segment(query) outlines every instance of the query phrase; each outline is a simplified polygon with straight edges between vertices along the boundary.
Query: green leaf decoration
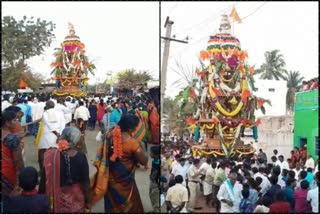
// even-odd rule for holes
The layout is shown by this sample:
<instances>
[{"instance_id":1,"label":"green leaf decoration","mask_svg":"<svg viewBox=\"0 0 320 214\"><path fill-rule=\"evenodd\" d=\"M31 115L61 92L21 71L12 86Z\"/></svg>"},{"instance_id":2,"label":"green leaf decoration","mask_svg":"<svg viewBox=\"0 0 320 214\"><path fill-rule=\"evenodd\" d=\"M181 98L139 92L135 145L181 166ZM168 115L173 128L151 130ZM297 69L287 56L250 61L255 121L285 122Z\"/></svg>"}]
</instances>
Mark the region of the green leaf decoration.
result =
<instances>
[{"instance_id":1,"label":"green leaf decoration","mask_svg":"<svg viewBox=\"0 0 320 214\"><path fill-rule=\"evenodd\" d=\"M261 110L264 115L265 115L265 110L264 106L261 106Z\"/></svg>"}]
</instances>

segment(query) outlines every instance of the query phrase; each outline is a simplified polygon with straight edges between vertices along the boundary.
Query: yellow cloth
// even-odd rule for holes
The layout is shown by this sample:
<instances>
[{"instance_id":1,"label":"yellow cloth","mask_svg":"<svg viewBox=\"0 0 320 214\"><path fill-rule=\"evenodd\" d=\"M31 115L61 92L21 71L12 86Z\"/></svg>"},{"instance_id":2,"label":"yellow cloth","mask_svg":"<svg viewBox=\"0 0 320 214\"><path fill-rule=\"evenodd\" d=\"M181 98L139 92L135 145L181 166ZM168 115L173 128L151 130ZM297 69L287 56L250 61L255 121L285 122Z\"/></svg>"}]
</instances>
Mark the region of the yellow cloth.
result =
<instances>
[{"instance_id":1,"label":"yellow cloth","mask_svg":"<svg viewBox=\"0 0 320 214\"><path fill-rule=\"evenodd\" d=\"M42 137L43 131L44 126L42 122L40 122L39 125L39 127L36 139L35 141L36 149L37 155L38 153L38 149L41 137Z\"/></svg>"}]
</instances>

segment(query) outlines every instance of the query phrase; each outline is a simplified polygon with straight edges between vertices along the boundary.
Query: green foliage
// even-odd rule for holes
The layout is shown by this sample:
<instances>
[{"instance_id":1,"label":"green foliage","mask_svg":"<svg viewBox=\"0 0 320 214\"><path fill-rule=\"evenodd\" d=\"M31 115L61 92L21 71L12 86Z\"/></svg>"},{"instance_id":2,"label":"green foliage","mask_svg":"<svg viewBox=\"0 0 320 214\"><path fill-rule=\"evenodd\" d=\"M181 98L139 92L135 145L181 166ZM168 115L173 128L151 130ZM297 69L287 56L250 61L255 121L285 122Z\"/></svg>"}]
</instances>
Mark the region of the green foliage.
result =
<instances>
[{"instance_id":1,"label":"green foliage","mask_svg":"<svg viewBox=\"0 0 320 214\"><path fill-rule=\"evenodd\" d=\"M50 45L55 37L53 33L55 26L51 21L49 22L45 20L36 19L35 21L33 17L29 18L28 19L25 15L22 20L15 20L15 18L11 16L5 16L2 20L2 63L15 67L19 62L23 62L28 59L34 56L37 56L43 53L46 47L50 46Z\"/></svg>"},{"instance_id":2,"label":"green foliage","mask_svg":"<svg viewBox=\"0 0 320 214\"><path fill-rule=\"evenodd\" d=\"M291 72L286 71L285 74L287 75L283 78L287 81L287 88L288 88L286 96L286 106L289 111L293 112L294 102L295 98L295 94L298 90L299 87L304 79L304 77L301 77L299 71L289 71Z\"/></svg>"},{"instance_id":3,"label":"green foliage","mask_svg":"<svg viewBox=\"0 0 320 214\"><path fill-rule=\"evenodd\" d=\"M138 72L134 69L127 69L123 71L122 70L119 74L118 72L117 79L118 79L117 88L122 89L134 89L138 86L146 86L147 82L151 80L152 80L152 78L151 74L147 71L140 71Z\"/></svg>"},{"instance_id":4,"label":"green foliage","mask_svg":"<svg viewBox=\"0 0 320 214\"><path fill-rule=\"evenodd\" d=\"M284 68L286 64L282 54L278 53L281 51L277 50L273 50L271 51L267 51L265 54L265 62L262 64L260 68L255 70L255 74L261 74L260 79L265 79L270 80L274 79L277 80L284 79L285 68L284 70Z\"/></svg>"},{"instance_id":5,"label":"green foliage","mask_svg":"<svg viewBox=\"0 0 320 214\"><path fill-rule=\"evenodd\" d=\"M30 70L25 64L19 64L15 67L10 67L6 69L2 72L2 86L4 90L9 90L14 91L19 88L19 80L21 79L25 81L30 88L35 90L37 89L41 86L41 82L45 79L44 78L41 74L32 72Z\"/></svg>"}]
</instances>

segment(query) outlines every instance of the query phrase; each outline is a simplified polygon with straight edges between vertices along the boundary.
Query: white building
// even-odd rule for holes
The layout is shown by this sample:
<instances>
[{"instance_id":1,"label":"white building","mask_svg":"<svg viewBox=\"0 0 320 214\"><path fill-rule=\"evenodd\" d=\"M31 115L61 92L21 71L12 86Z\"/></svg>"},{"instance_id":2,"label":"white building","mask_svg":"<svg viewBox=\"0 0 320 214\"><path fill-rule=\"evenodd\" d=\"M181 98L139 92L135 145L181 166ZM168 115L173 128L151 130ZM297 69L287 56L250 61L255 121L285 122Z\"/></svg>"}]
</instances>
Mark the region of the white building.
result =
<instances>
[{"instance_id":1,"label":"white building","mask_svg":"<svg viewBox=\"0 0 320 214\"><path fill-rule=\"evenodd\" d=\"M286 104L287 82L283 80L267 80L255 79L255 88L257 88L257 91L253 92L254 95L265 99L269 99L271 102L272 106L268 106L270 105L266 103L264 105L266 112L265 116L260 110L258 110L254 113L256 117L267 116L281 116L286 115Z\"/></svg>"}]
</instances>

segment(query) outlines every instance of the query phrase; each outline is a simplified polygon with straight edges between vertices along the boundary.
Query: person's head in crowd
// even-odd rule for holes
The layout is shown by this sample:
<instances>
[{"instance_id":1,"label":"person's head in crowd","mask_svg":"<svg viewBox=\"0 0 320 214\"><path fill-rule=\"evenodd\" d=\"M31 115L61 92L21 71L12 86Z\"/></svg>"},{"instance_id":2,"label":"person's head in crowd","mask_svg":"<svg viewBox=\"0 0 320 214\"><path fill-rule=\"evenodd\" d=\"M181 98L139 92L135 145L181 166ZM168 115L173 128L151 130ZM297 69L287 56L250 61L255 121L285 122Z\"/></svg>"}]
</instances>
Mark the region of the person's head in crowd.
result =
<instances>
[{"instance_id":1,"label":"person's head in crowd","mask_svg":"<svg viewBox=\"0 0 320 214\"><path fill-rule=\"evenodd\" d=\"M127 115L123 115L118 123L122 132L127 132L132 133L138 125L139 123L139 119L138 117L134 115L126 114Z\"/></svg>"},{"instance_id":2,"label":"person's head in crowd","mask_svg":"<svg viewBox=\"0 0 320 214\"><path fill-rule=\"evenodd\" d=\"M4 102L5 101L8 101L9 102L10 95L9 94L5 94L3 97Z\"/></svg>"},{"instance_id":3,"label":"person's head in crowd","mask_svg":"<svg viewBox=\"0 0 320 214\"><path fill-rule=\"evenodd\" d=\"M21 110L21 108L17 106L10 106L3 111L11 111L15 112L17 119L20 121L22 117L24 114Z\"/></svg>"},{"instance_id":4,"label":"person's head in crowd","mask_svg":"<svg viewBox=\"0 0 320 214\"><path fill-rule=\"evenodd\" d=\"M248 199L250 194L249 189L243 189L241 192L244 199Z\"/></svg>"},{"instance_id":5,"label":"person's head in crowd","mask_svg":"<svg viewBox=\"0 0 320 214\"><path fill-rule=\"evenodd\" d=\"M181 156L178 154L175 155L175 160L178 161L180 160Z\"/></svg>"},{"instance_id":6,"label":"person's head in crowd","mask_svg":"<svg viewBox=\"0 0 320 214\"><path fill-rule=\"evenodd\" d=\"M273 153L276 157L278 153L278 151L279 150L275 149L274 148Z\"/></svg>"},{"instance_id":7,"label":"person's head in crowd","mask_svg":"<svg viewBox=\"0 0 320 214\"><path fill-rule=\"evenodd\" d=\"M101 98L99 103L102 107L104 103L104 102L103 98L102 100Z\"/></svg>"},{"instance_id":8,"label":"person's head in crowd","mask_svg":"<svg viewBox=\"0 0 320 214\"><path fill-rule=\"evenodd\" d=\"M105 110L105 112L110 113L112 113L113 112L113 108L109 105L108 105Z\"/></svg>"},{"instance_id":9,"label":"person's head in crowd","mask_svg":"<svg viewBox=\"0 0 320 214\"><path fill-rule=\"evenodd\" d=\"M193 160L193 165L198 168L200 167L200 159L197 159L197 158Z\"/></svg>"},{"instance_id":10,"label":"person's head in crowd","mask_svg":"<svg viewBox=\"0 0 320 214\"><path fill-rule=\"evenodd\" d=\"M176 175L174 179L176 184L182 184L183 182L183 177L181 175L177 175L177 177Z\"/></svg>"},{"instance_id":11,"label":"person's head in crowd","mask_svg":"<svg viewBox=\"0 0 320 214\"><path fill-rule=\"evenodd\" d=\"M276 156L272 156L271 159L274 164L277 160L277 157Z\"/></svg>"},{"instance_id":12,"label":"person's head in crowd","mask_svg":"<svg viewBox=\"0 0 320 214\"><path fill-rule=\"evenodd\" d=\"M275 166L272 170L272 174L278 176L281 174L281 170L280 166L276 165L278 166Z\"/></svg>"},{"instance_id":13,"label":"person's head in crowd","mask_svg":"<svg viewBox=\"0 0 320 214\"><path fill-rule=\"evenodd\" d=\"M296 179L294 178L288 178L286 182L287 187L288 186L295 187L296 185Z\"/></svg>"},{"instance_id":14,"label":"person's head in crowd","mask_svg":"<svg viewBox=\"0 0 320 214\"><path fill-rule=\"evenodd\" d=\"M15 122L17 121L16 114L15 112L11 111L4 111L3 113L2 111L1 123L1 127L3 128L5 127L9 129L10 130L15 128Z\"/></svg>"},{"instance_id":15,"label":"person's head in crowd","mask_svg":"<svg viewBox=\"0 0 320 214\"><path fill-rule=\"evenodd\" d=\"M307 171L302 170L299 174L299 179L301 180L305 179L307 175Z\"/></svg>"},{"instance_id":16,"label":"person's head in crowd","mask_svg":"<svg viewBox=\"0 0 320 214\"><path fill-rule=\"evenodd\" d=\"M264 174L265 172L265 168L263 167L259 167L259 169L258 169L261 174Z\"/></svg>"},{"instance_id":17,"label":"person's head in crowd","mask_svg":"<svg viewBox=\"0 0 320 214\"><path fill-rule=\"evenodd\" d=\"M79 106L83 106L84 104L84 102L82 101L80 101L78 102Z\"/></svg>"},{"instance_id":18,"label":"person's head in crowd","mask_svg":"<svg viewBox=\"0 0 320 214\"><path fill-rule=\"evenodd\" d=\"M300 185L301 189L305 190L309 189L309 182L306 180L302 180L300 183Z\"/></svg>"},{"instance_id":19,"label":"person's head in crowd","mask_svg":"<svg viewBox=\"0 0 320 214\"><path fill-rule=\"evenodd\" d=\"M14 98L12 102L12 105L16 106L18 103L19 98L18 100L18 98Z\"/></svg>"},{"instance_id":20,"label":"person's head in crowd","mask_svg":"<svg viewBox=\"0 0 320 214\"><path fill-rule=\"evenodd\" d=\"M260 185L262 182L263 181L261 177L259 176L257 176L256 179L257 186L261 186Z\"/></svg>"},{"instance_id":21,"label":"person's head in crowd","mask_svg":"<svg viewBox=\"0 0 320 214\"><path fill-rule=\"evenodd\" d=\"M281 174L282 174L283 177L287 177L288 175L288 170L287 169L283 169Z\"/></svg>"},{"instance_id":22,"label":"person's head in crowd","mask_svg":"<svg viewBox=\"0 0 320 214\"><path fill-rule=\"evenodd\" d=\"M160 146L158 145L154 145L156 146L152 146L150 149L151 153L150 154L151 158L155 159L159 159L160 157Z\"/></svg>"},{"instance_id":23,"label":"person's head in crowd","mask_svg":"<svg viewBox=\"0 0 320 214\"><path fill-rule=\"evenodd\" d=\"M278 177L274 175L272 175L269 180L271 181L269 182L273 185L276 185L278 182Z\"/></svg>"},{"instance_id":24,"label":"person's head in crowd","mask_svg":"<svg viewBox=\"0 0 320 214\"><path fill-rule=\"evenodd\" d=\"M35 189L37 184L38 184L38 174L37 170L33 167L31 167L30 166L22 169L19 174L19 185L24 191L29 192Z\"/></svg>"},{"instance_id":25,"label":"person's head in crowd","mask_svg":"<svg viewBox=\"0 0 320 214\"><path fill-rule=\"evenodd\" d=\"M212 161L212 159L208 157L209 158L206 158L207 165L208 163L210 165Z\"/></svg>"},{"instance_id":26,"label":"person's head in crowd","mask_svg":"<svg viewBox=\"0 0 320 214\"><path fill-rule=\"evenodd\" d=\"M259 173L257 172L259 171L257 167L252 167L252 170L253 174Z\"/></svg>"},{"instance_id":27,"label":"person's head in crowd","mask_svg":"<svg viewBox=\"0 0 320 214\"><path fill-rule=\"evenodd\" d=\"M67 102L70 102L71 100L70 96L69 98L68 96L66 99Z\"/></svg>"},{"instance_id":28,"label":"person's head in crowd","mask_svg":"<svg viewBox=\"0 0 320 214\"><path fill-rule=\"evenodd\" d=\"M296 151L292 150L291 150L290 154L293 155L294 155L294 152Z\"/></svg>"},{"instance_id":29,"label":"person's head in crowd","mask_svg":"<svg viewBox=\"0 0 320 214\"><path fill-rule=\"evenodd\" d=\"M54 108L55 105L53 101L49 100L50 101L47 101L45 106L45 110L48 110Z\"/></svg>"},{"instance_id":30,"label":"person's head in crowd","mask_svg":"<svg viewBox=\"0 0 320 214\"><path fill-rule=\"evenodd\" d=\"M214 169L216 169L217 165L217 162L216 161L212 161L211 163L211 167Z\"/></svg>"},{"instance_id":31,"label":"person's head in crowd","mask_svg":"<svg viewBox=\"0 0 320 214\"><path fill-rule=\"evenodd\" d=\"M307 169L307 173L308 172L312 173L313 171L314 170L310 167L308 167Z\"/></svg>"},{"instance_id":32,"label":"person's head in crowd","mask_svg":"<svg viewBox=\"0 0 320 214\"><path fill-rule=\"evenodd\" d=\"M18 104L23 104L24 102L24 98L20 98L19 100L18 98Z\"/></svg>"},{"instance_id":33,"label":"person's head in crowd","mask_svg":"<svg viewBox=\"0 0 320 214\"><path fill-rule=\"evenodd\" d=\"M284 161L284 156L283 155L279 155L278 158L281 163Z\"/></svg>"},{"instance_id":34,"label":"person's head in crowd","mask_svg":"<svg viewBox=\"0 0 320 214\"><path fill-rule=\"evenodd\" d=\"M238 177L236 173L229 173L229 176L228 177L232 185L234 185L236 183L237 179L237 177Z\"/></svg>"},{"instance_id":35,"label":"person's head in crowd","mask_svg":"<svg viewBox=\"0 0 320 214\"><path fill-rule=\"evenodd\" d=\"M290 178L288 177L292 178L295 178L296 173L294 172L296 171L290 170L288 172L288 176L286 177Z\"/></svg>"},{"instance_id":36,"label":"person's head in crowd","mask_svg":"<svg viewBox=\"0 0 320 214\"><path fill-rule=\"evenodd\" d=\"M23 101L24 104L28 104L28 101L27 96Z\"/></svg>"},{"instance_id":37,"label":"person's head in crowd","mask_svg":"<svg viewBox=\"0 0 320 214\"><path fill-rule=\"evenodd\" d=\"M296 162L295 167L296 170L300 170L301 169L301 165L300 162Z\"/></svg>"},{"instance_id":38,"label":"person's head in crowd","mask_svg":"<svg viewBox=\"0 0 320 214\"><path fill-rule=\"evenodd\" d=\"M185 165L186 159L182 157L182 158L179 159L179 163L183 166Z\"/></svg>"},{"instance_id":39,"label":"person's head in crowd","mask_svg":"<svg viewBox=\"0 0 320 214\"><path fill-rule=\"evenodd\" d=\"M255 164L256 160L255 162L255 159L250 159L251 163L251 164Z\"/></svg>"}]
</instances>

